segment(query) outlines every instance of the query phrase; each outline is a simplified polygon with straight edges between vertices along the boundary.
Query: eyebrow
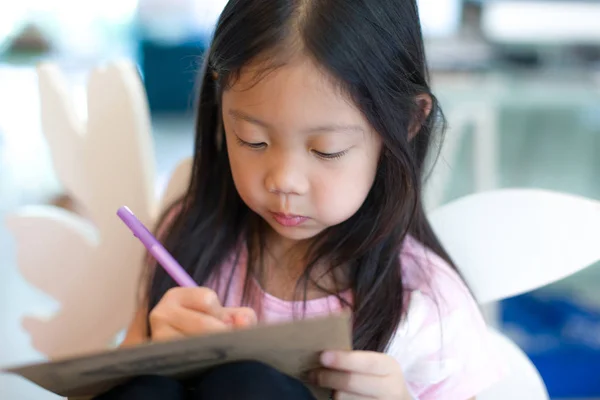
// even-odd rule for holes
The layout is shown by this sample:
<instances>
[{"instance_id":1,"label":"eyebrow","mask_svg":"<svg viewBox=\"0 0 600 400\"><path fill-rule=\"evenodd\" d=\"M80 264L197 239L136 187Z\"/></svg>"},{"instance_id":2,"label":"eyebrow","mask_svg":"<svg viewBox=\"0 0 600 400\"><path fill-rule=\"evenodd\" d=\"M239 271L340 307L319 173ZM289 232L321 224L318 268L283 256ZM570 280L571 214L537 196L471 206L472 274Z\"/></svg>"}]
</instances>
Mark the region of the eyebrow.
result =
<instances>
[{"instance_id":1,"label":"eyebrow","mask_svg":"<svg viewBox=\"0 0 600 400\"><path fill-rule=\"evenodd\" d=\"M355 125L335 124L328 124L326 125L322 125L316 126L309 128L304 131L306 133L328 132L343 131L351 132L364 133L365 132L364 128L359 125ZM255 125L257 125L267 129L272 129L271 125L267 123L238 110L230 109L228 114L235 119L245 121Z\"/></svg>"}]
</instances>

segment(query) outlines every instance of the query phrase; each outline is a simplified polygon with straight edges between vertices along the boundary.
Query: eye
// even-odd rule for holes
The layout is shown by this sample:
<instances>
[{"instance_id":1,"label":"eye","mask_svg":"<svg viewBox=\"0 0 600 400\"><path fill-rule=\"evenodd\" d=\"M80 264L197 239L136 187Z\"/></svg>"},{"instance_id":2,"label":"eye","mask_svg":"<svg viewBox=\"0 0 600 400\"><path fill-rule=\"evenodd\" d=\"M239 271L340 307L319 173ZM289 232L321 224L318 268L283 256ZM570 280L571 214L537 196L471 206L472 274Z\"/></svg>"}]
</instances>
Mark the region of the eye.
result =
<instances>
[{"instance_id":1,"label":"eye","mask_svg":"<svg viewBox=\"0 0 600 400\"><path fill-rule=\"evenodd\" d=\"M340 151L342 152L330 153L325 153L314 150L313 149L313 153L319 157L323 159L328 160L338 159L344 156L348 151L349 150Z\"/></svg>"},{"instance_id":2,"label":"eye","mask_svg":"<svg viewBox=\"0 0 600 400\"><path fill-rule=\"evenodd\" d=\"M245 141L236 136L236 139L239 145L240 144L242 146L248 147L252 149L261 149L265 147L266 147L267 144L263 142L256 143L248 142Z\"/></svg>"}]
</instances>

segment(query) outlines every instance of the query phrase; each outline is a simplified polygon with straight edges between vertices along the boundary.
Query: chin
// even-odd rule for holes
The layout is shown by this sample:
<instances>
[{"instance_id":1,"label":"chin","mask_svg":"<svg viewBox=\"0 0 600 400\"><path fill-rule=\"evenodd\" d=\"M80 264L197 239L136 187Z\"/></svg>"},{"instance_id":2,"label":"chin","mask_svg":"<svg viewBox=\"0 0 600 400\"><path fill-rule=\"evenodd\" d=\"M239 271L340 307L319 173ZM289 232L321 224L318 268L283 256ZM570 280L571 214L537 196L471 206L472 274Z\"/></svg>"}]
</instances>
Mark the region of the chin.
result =
<instances>
[{"instance_id":1,"label":"chin","mask_svg":"<svg viewBox=\"0 0 600 400\"><path fill-rule=\"evenodd\" d=\"M294 241L300 241L309 240L317 236L320 231L318 232L284 232L278 231L278 232L283 238Z\"/></svg>"}]
</instances>

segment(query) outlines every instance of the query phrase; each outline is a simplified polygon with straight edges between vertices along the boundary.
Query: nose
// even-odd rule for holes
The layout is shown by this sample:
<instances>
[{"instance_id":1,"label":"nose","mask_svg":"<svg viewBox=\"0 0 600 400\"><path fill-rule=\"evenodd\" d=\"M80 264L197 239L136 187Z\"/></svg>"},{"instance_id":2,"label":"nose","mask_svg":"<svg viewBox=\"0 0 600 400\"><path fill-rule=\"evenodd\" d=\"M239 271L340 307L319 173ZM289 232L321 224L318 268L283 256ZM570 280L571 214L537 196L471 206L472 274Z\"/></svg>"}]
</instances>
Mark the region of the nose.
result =
<instances>
[{"instance_id":1,"label":"nose","mask_svg":"<svg viewBox=\"0 0 600 400\"><path fill-rule=\"evenodd\" d=\"M301 160L295 159L294 156L281 154L271 165L265 179L265 188L271 193L282 195L303 195L307 193L309 188L309 182L305 172L305 166L303 166Z\"/></svg>"}]
</instances>

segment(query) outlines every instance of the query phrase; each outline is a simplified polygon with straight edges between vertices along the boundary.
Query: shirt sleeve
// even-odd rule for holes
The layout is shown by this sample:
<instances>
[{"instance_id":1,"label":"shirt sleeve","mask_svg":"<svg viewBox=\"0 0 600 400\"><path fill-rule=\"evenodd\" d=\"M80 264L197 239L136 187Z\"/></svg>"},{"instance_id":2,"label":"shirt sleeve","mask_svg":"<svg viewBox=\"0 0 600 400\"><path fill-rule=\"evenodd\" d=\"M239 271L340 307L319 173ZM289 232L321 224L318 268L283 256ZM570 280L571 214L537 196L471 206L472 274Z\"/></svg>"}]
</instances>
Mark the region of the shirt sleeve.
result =
<instances>
[{"instance_id":1,"label":"shirt sleeve","mask_svg":"<svg viewBox=\"0 0 600 400\"><path fill-rule=\"evenodd\" d=\"M489 330L484 321L477 304L462 280L444 261L434 255L427 258L429 269L427 285L424 281L412 288L408 297L409 302L405 319L398 328L388 348L388 353L396 359L402 367L409 390L414 397L420 400L436 400L441 399L466 400L474 397L503 378L507 372L505 361L491 344ZM416 262L422 266L424 259Z\"/></svg>"}]
</instances>

